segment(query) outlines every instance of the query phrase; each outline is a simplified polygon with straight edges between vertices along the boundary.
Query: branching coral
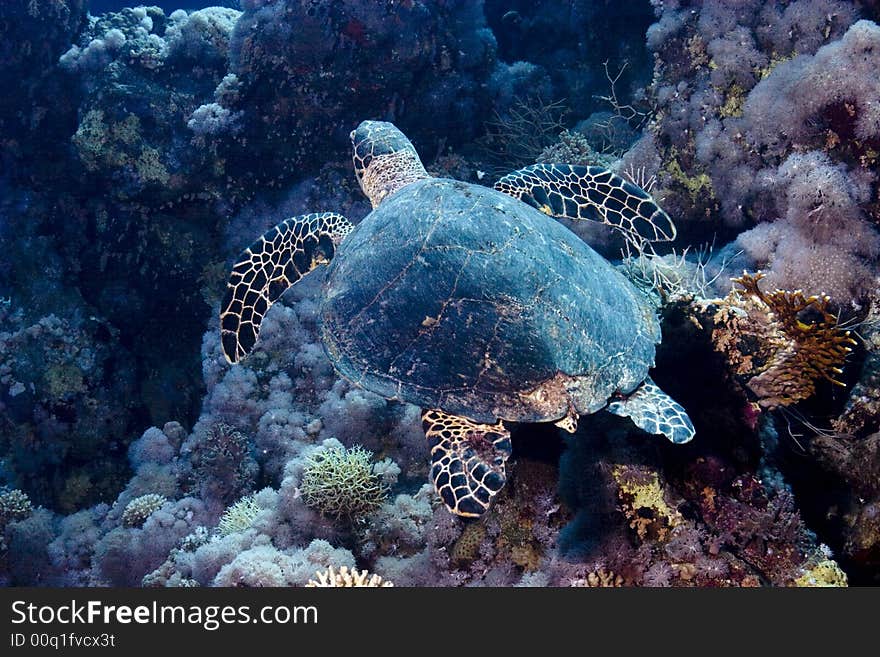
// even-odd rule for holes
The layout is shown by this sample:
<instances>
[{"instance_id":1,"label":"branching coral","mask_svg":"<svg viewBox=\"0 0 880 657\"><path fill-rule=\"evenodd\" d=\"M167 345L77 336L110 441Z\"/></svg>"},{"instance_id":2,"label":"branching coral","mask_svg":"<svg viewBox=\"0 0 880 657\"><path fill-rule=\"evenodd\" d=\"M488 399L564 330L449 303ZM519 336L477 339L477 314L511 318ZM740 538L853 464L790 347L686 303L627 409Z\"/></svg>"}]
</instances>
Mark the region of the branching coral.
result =
<instances>
[{"instance_id":1,"label":"branching coral","mask_svg":"<svg viewBox=\"0 0 880 657\"><path fill-rule=\"evenodd\" d=\"M325 571L320 571L316 572L317 581L312 579L305 585L308 587L394 587L392 582L383 580L381 576L375 574L371 574L366 570L359 571L356 569L349 571L348 566L342 566L337 573L332 565Z\"/></svg>"},{"instance_id":2,"label":"branching coral","mask_svg":"<svg viewBox=\"0 0 880 657\"><path fill-rule=\"evenodd\" d=\"M491 160L497 163L500 170L509 171L509 169L533 163L539 159L546 150L559 143L559 134L565 131L563 119L569 110L561 101L549 102L537 96L532 95L516 99L504 114L496 114L493 120L487 123L487 134L480 140Z\"/></svg>"},{"instance_id":3,"label":"branching coral","mask_svg":"<svg viewBox=\"0 0 880 657\"><path fill-rule=\"evenodd\" d=\"M222 515L218 523L216 531L219 536L226 536L235 533L244 531L252 526L256 518L263 509L256 501L254 495L249 495L239 500L229 507Z\"/></svg>"},{"instance_id":4,"label":"branching coral","mask_svg":"<svg viewBox=\"0 0 880 657\"><path fill-rule=\"evenodd\" d=\"M300 488L306 504L326 515L351 518L365 515L379 508L386 498L388 490L381 477L375 473L371 461L372 453L358 446L348 449L331 448L319 451L310 457L305 467Z\"/></svg>"},{"instance_id":5,"label":"branching coral","mask_svg":"<svg viewBox=\"0 0 880 657\"><path fill-rule=\"evenodd\" d=\"M152 514L163 506L168 499L164 496L156 494L147 494L134 499L128 503L123 512L121 518L122 526L128 528L141 527L144 523Z\"/></svg>"},{"instance_id":6,"label":"branching coral","mask_svg":"<svg viewBox=\"0 0 880 657\"><path fill-rule=\"evenodd\" d=\"M836 316L829 311L829 297L806 296L803 292L777 290L768 294L760 289L759 282L764 276L760 273L752 275L745 273L734 281L741 287L734 290L721 302L713 319L716 325L711 336L716 349L724 354L733 372L744 380L747 387L757 396L760 407L769 409L786 406L808 398L816 391L816 381L823 379L837 385L843 385L838 379L847 356L855 343L849 332L839 327Z\"/></svg>"}]
</instances>

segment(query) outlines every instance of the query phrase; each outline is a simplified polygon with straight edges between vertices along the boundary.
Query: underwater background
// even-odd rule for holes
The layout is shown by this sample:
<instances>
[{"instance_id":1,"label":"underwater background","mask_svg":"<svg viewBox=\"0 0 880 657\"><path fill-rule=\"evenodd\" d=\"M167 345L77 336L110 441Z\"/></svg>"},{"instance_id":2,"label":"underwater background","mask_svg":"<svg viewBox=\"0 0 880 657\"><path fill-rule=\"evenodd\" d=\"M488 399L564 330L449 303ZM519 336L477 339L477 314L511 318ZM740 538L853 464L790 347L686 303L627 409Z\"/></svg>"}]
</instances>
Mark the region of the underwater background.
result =
<instances>
[{"instance_id":1,"label":"underwater background","mask_svg":"<svg viewBox=\"0 0 880 657\"><path fill-rule=\"evenodd\" d=\"M214 3L170 0L154 7L99 0L4 0L0 8L0 534L0 582L8 586L300 586L331 566L365 569L398 586L794 586L880 584L880 7L876 0L631 0L246 0ZM663 333L652 378L686 408L698 432L688 445L671 445L606 412L585 416L572 436L549 423L514 425L507 484L490 511L474 522L449 514L428 482L428 450L417 406L387 401L340 378L324 351L317 326L323 268L314 270L271 308L252 356L231 367L221 353L217 312L235 256L265 230L292 215L335 210L357 223L371 211L352 170L349 134L363 118L392 121L413 141L430 174L489 186L501 176L536 161L605 166L645 187L677 224L677 240L635 253L605 227L562 221L659 302Z\"/></svg>"}]
</instances>

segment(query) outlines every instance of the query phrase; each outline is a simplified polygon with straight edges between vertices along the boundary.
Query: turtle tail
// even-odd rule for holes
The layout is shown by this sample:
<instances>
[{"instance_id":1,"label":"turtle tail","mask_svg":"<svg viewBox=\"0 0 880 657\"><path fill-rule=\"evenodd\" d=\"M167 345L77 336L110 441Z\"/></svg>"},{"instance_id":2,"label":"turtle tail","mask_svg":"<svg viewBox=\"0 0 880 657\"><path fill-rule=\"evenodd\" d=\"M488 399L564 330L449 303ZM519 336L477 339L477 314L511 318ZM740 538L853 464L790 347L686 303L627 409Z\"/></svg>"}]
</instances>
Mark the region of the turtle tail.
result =
<instances>
[{"instance_id":1,"label":"turtle tail","mask_svg":"<svg viewBox=\"0 0 880 657\"><path fill-rule=\"evenodd\" d=\"M220 312L221 341L223 353L230 363L236 363L250 353L257 341L261 323L270 306L290 287L320 264L326 264L334 256L337 245L354 227L347 219L338 213L327 212L303 215L287 219L268 231L240 254L231 271Z\"/></svg>"}]
</instances>

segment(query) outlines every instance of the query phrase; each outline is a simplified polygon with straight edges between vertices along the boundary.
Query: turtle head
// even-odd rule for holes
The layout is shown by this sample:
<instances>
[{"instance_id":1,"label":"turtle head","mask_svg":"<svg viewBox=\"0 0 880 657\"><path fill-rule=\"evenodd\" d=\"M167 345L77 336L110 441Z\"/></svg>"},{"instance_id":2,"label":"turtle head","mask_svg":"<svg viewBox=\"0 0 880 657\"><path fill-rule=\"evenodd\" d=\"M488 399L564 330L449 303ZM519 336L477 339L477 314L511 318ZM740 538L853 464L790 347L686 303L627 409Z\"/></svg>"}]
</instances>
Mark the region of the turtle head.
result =
<instances>
[{"instance_id":1,"label":"turtle head","mask_svg":"<svg viewBox=\"0 0 880 657\"><path fill-rule=\"evenodd\" d=\"M375 208L384 200L410 183L429 177L414 147L408 138L391 123L376 121L364 121L350 135L353 151L353 160L355 173L362 190Z\"/></svg>"}]
</instances>

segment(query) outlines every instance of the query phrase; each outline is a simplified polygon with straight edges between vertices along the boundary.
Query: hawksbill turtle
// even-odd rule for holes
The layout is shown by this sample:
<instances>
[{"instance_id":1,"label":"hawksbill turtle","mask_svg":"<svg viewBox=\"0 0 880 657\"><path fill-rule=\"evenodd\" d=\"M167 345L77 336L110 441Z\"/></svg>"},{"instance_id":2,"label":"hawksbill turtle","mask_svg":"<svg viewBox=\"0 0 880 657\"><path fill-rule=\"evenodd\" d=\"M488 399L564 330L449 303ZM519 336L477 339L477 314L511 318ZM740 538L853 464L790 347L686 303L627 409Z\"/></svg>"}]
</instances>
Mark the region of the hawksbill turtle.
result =
<instances>
[{"instance_id":1,"label":"hawksbill turtle","mask_svg":"<svg viewBox=\"0 0 880 657\"><path fill-rule=\"evenodd\" d=\"M628 418L648 433L664 435L674 443L689 442L695 431L684 409L649 378L661 332L654 305L612 265L553 217L601 222L641 241L672 240L676 233L672 222L645 191L604 168L553 164L536 164L506 175L491 188L428 175L411 141L391 123L365 120L351 134L355 175L374 209L356 226L334 211L291 217L268 231L241 254L232 269L220 313L222 349L229 362L236 363L254 349L262 321L271 304L302 277L320 265L328 265L320 308L320 331L325 350L338 372L352 383L387 398L421 406L423 426L430 447L431 479L444 504L456 515L475 517L485 512L505 482L511 446L507 422L552 422L573 433L579 417L603 410Z\"/></svg>"}]
</instances>

